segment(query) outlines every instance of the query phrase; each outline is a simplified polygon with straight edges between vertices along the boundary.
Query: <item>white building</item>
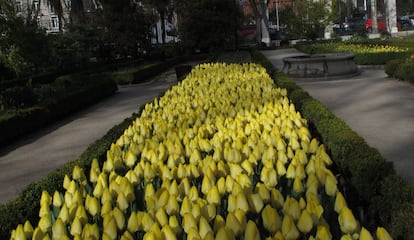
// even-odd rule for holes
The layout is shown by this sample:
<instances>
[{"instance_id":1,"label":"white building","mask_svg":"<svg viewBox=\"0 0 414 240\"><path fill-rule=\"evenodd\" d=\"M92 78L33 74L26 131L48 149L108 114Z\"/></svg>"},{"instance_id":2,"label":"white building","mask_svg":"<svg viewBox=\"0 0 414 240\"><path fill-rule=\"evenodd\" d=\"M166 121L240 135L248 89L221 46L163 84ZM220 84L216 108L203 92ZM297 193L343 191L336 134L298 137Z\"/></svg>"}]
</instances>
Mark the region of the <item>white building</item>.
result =
<instances>
[{"instance_id":1,"label":"white building","mask_svg":"<svg viewBox=\"0 0 414 240\"><path fill-rule=\"evenodd\" d=\"M36 21L37 25L41 28L45 29L47 33L55 33L60 31L60 29L64 29L65 25L70 22L71 0L61 0L63 13L63 18L59 22L59 16L48 3L47 0L14 0L15 12L17 16L21 17L26 20ZM83 6L85 14L93 12L99 7L97 3L93 0L83 0ZM62 26L59 25L62 24Z\"/></svg>"}]
</instances>

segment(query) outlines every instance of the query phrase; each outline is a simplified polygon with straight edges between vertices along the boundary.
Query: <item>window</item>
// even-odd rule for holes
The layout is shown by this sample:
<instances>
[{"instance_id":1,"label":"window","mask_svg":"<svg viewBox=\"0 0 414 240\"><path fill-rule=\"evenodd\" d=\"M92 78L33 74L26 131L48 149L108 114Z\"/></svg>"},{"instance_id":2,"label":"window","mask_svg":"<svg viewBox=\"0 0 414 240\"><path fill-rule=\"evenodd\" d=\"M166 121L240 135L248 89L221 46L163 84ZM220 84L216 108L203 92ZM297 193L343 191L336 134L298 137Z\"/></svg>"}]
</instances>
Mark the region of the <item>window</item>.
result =
<instances>
[{"instance_id":1,"label":"window","mask_svg":"<svg viewBox=\"0 0 414 240\"><path fill-rule=\"evenodd\" d=\"M41 28L43 27L41 23L41 19L39 15L36 20L37 24L38 27Z\"/></svg>"},{"instance_id":2,"label":"window","mask_svg":"<svg viewBox=\"0 0 414 240\"><path fill-rule=\"evenodd\" d=\"M39 0L33 0L33 9L37 11L38 9L39 11Z\"/></svg>"},{"instance_id":3,"label":"window","mask_svg":"<svg viewBox=\"0 0 414 240\"><path fill-rule=\"evenodd\" d=\"M58 30L59 28L59 21L57 16L52 16L51 19L51 28L52 32L54 30Z\"/></svg>"},{"instance_id":4,"label":"window","mask_svg":"<svg viewBox=\"0 0 414 240\"><path fill-rule=\"evenodd\" d=\"M22 2L20 1L16 1L16 3L15 7L16 13L21 13L22 11Z\"/></svg>"}]
</instances>

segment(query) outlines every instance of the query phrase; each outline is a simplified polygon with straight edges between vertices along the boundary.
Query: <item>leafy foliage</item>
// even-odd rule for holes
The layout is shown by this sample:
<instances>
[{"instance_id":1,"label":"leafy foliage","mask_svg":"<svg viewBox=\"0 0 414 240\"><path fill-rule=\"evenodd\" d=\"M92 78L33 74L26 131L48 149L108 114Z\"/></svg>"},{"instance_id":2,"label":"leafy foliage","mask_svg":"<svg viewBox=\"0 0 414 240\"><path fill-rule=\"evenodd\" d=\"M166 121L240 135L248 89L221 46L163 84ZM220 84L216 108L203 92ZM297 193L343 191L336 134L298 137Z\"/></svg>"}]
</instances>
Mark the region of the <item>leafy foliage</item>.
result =
<instances>
[{"instance_id":1,"label":"leafy foliage","mask_svg":"<svg viewBox=\"0 0 414 240\"><path fill-rule=\"evenodd\" d=\"M233 46L238 22L239 10L235 6L234 1L228 0L203 0L197 1L187 0L183 0L178 3L177 10L178 14L182 17L182 21L180 25L179 34L182 44L191 51L197 49L206 52L211 50L224 49Z\"/></svg>"}]
</instances>

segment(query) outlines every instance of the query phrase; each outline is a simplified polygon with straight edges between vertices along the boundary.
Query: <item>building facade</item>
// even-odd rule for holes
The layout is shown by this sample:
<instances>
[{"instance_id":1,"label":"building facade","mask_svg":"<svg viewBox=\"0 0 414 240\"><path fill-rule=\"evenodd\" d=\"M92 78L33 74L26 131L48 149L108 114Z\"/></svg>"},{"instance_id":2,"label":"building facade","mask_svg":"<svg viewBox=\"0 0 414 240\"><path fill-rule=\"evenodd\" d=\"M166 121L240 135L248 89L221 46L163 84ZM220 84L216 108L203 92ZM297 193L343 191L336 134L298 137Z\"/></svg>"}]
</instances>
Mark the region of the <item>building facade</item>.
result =
<instances>
[{"instance_id":1,"label":"building facade","mask_svg":"<svg viewBox=\"0 0 414 240\"><path fill-rule=\"evenodd\" d=\"M62 30L70 21L71 3L73 2L70 0L61 0L62 6L62 18L59 20L59 16L50 4L45 0L13 0L14 5L14 9L17 16L23 18L27 22L36 22L37 25L48 33L56 33ZM93 0L82 0L82 7L86 16L94 12L99 6L97 2Z\"/></svg>"}]
</instances>

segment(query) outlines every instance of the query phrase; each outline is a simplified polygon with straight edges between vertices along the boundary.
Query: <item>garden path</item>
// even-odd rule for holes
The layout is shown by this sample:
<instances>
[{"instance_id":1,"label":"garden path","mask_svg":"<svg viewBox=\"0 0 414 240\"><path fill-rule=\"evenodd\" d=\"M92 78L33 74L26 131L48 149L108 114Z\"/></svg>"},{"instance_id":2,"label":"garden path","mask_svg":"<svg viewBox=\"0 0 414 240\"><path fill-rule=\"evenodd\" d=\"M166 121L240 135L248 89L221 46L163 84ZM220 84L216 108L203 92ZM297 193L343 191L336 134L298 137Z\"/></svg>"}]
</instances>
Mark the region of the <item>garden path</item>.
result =
<instances>
[{"instance_id":1,"label":"garden path","mask_svg":"<svg viewBox=\"0 0 414 240\"><path fill-rule=\"evenodd\" d=\"M361 74L355 77L320 81L295 80L295 82L315 98L319 100L337 116L343 120L355 131L366 140L369 145L379 150L382 155L389 161L393 162L396 171L406 180L412 185L414 185L414 85L406 82L402 82L388 77L382 68L361 68ZM283 65L283 58L289 56L297 55L300 53L294 49L280 49L282 50L264 51L262 52L273 64L277 69L282 69Z\"/></svg>"},{"instance_id":2,"label":"garden path","mask_svg":"<svg viewBox=\"0 0 414 240\"><path fill-rule=\"evenodd\" d=\"M128 117L133 113L138 111L142 105L152 100L164 91L176 83L176 76L173 68L145 83L126 86L120 86L116 94L100 102L62 120L30 135L6 148L0 150L0 204L4 203L15 198L26 186L43 178L56 169L71 161L76 160L87 147L106 134L108 130Z\"/></svg>"}]
</instances>

